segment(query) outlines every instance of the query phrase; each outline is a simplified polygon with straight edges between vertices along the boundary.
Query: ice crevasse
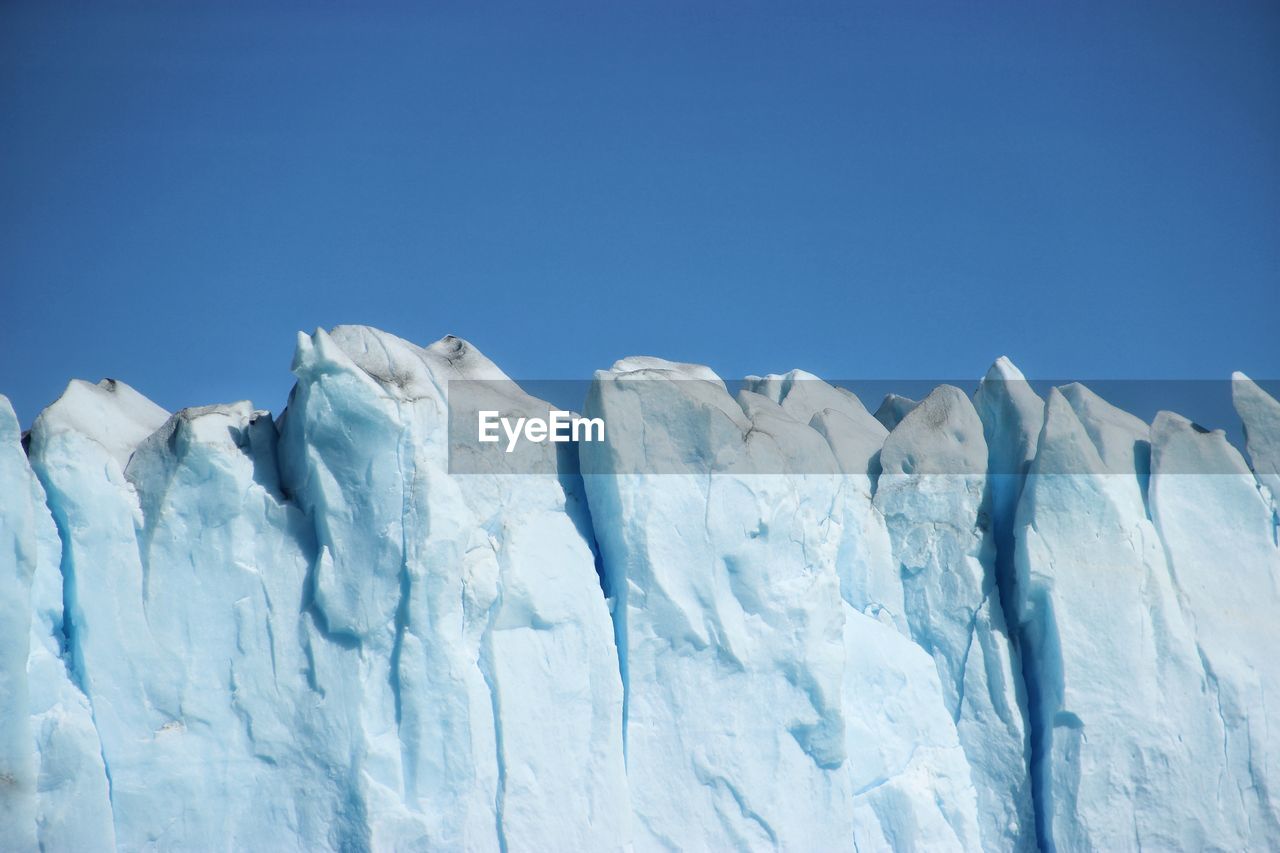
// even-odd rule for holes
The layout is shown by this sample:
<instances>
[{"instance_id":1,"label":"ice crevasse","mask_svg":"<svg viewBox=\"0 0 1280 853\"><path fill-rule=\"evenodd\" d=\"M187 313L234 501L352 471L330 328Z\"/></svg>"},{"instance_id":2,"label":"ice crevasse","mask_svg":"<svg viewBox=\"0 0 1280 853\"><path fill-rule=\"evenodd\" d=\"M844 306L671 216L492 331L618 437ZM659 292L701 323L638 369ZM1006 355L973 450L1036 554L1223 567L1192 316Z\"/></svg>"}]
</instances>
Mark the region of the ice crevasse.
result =
<instances>
[{"instance_id":1,"label":"ice crevasse","mask_svg":"<svg viewBox=\"0 0 1280 853\"><path fill-rule=\"evenodd\" d=\"M23 433L7 401L0 402L0 850L1091 850L1280 849L1280 547L1280 405L1241 373L1231 383L1247 451L1169 411L1147 424L1077 384L1038 394L1003 357L972 391L942 385L920 401L890 398L873 417L854 394L800 371L746 379L736 393L707 367L631 357L595 374L581 411L608 424L607 441L530 445L459 474L451 469L450 417L482 407L532 416L548 410L467 342L451 336L424 348L365 326L299 336L290 401L278 417L242 402L166 412L120 381L75 382Z\"/></svg>"}]
</instances>

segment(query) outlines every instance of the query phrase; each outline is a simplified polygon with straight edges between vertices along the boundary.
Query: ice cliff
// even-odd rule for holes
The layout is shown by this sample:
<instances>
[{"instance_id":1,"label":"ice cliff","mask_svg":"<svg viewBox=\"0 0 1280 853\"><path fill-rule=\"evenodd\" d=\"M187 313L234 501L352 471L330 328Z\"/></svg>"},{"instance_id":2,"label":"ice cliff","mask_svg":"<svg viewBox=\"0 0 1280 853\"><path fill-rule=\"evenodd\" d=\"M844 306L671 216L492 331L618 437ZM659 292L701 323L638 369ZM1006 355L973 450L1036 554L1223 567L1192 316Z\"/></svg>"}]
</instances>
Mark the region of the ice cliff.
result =
<instances>
[{"instance_id":1,"label":"ice cliff","mask_svg":"<svg viewBox=\"0 0 1280 853\"><path fill-rule=\"evenodd\" d=\"M1166 411L1148 425L1076 384L1038 394L1004 358L971 391L941 385L919 402L891 396L873 416L853 394L802 372L748 378L736 394L707 367L629 357L596 374L582 411L608 424L607 441L525 446L511 455L460 445L450 426L483 408L531 416L548 411L466 341L450 337L424 348L363 326L299 336L290 402L277 418L244 402L165 412L122 382L73 382L25 433L0 397L0 850L1091 850L1280 849L1280 405L1241 373L1231 383L1248 458L1224 438Z\"/></svg>"}]
</instances>

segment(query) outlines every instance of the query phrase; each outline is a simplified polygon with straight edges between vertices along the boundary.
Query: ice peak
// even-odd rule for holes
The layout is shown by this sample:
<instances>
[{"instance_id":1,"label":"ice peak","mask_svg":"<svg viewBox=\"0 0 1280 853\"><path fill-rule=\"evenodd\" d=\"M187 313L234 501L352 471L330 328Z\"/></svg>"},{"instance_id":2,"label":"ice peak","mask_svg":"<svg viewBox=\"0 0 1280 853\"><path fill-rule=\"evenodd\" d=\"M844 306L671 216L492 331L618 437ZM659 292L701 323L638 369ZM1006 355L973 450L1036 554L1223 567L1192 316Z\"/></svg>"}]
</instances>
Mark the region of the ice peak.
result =
<instances>
[{"instance_id":1,"label":"ice peak","mask_svg":"<svg viewBox=\"0 0 1280 853\"><path fill-rule=\"evenodd\" d=\"M1043 426L1039 439L1038 450L1030 469L1033 474L1068 474L1104 473L1105 466L1098 449L1067 397L1057 388L1051 388L1046 401Z\"/></svg>"},{"instance_id":2,"label":"ice peak","mask_svg":"<svg viewBox=\"0 0 1280 853\"><path fill-rule=\"evenodd\" d=\"M608 371L616 375L636 374L651 374L656 377L675 379L694 379L707 381L724 387L724 383L711 368L701 365L671 361L657 357L645 356L632 356L617 360Z\"/></svg>"},{"instance_id":3,"label":"ice peak","mask_svg":"<svg viewBox=\"0 0 1280 853\"><path fill-rule=\"evenodd\" d=\"M984 424L985 437L991 450L990 472L994 474L1021 474L1034 455L1037 439L1043 422L1044 400L1037 395L1018 368L1007 358L1002 356L994 363L979 384L972 400ZM1008 490L1007 502L1016 501L1016 488ZM1002 510L1011 511L1013 506L1007 505Z\"/></svg>"},{"instance_id":4,"label":"ice peak","mask_svg":"<svg viewBox=\"0 0 1280 853\"><path fill-rule=\"evenodd\" d=\"M736 397L710 368L649 357L625 358L596 375L583 410L608 422L608 440L530 446L527 456L460 456L453 428L476 410L546 416L549 405L526 394L470 342L452 335L423 346L362 325L299 333L288 413L279 429L247 400L168 413L120 381L74 382L35 422L29 454L9 401L0 396L0 637L0 688L0 835L21 849L191 848L212 839L293 849L978 849L1277 848L1274 768L1256 757L1277 755L1277 612L1280 404L1240 372L1231 377L1254 471L1219 432L1162 411L1150 426L1078 384L1037 395L1008 357L997 358L971 395L944 384L918 402L891 394L873 417L855 395L802 370L748 377Z\"/></svg>"},{"instance_id":5,"label":"ice peak","mask_svg":"<svg viewBox=\"0 0 1280 853\"><path fill-rule=\"evenodd\" d=\"M62 431L73 431L101 445L123 470L136 447L169 418L169 413L123 382L113 379L104 379L96 384L81 380L72 380L59 398L38 415L32 431L34 437Z\"/></svg>"},{"instance_id":6,"label":"ice peak","mask_svg":"<svg viewBox=\"0 0 1280 853\"><path fill-rule=\"evenodd\" d=\"M904 417L908 414L919 404L916 400L896 394L890 393L883 400L873 415L888 430L892 431Z\"/></svg>"},{"instance_id":7,"label":"ice peak","mask_svg":"<svg viewBox=\"0 0 1280 853\"><path fill-rule=\"evenodd\" d=\"M767 397L777 403L782 404L787 398L797 382L811 381L822 382L816 375L798 369L794 369L783 374L768 374L763 377L751 375L744 378L744 384L749 390Z\"/></svg>"},{"instance_id":8,"label":"ice peak","mask_svg":"<svg viewBox=\"0 0 1280 853\"><path fill-rule=\"evenodd\" d=\"M1002 355L994 361L985 376L985 380L1020 381L1025 381L1025 376L1007 356Z\"/></svg>"},{"instance_id":9,"label":"ice peak","mask_svg":"<svg viewBox=\"0 0 1280 853\"><path fill-rule=\"evenodd\" d=\"M338 325L328 332L318 328L313 335L299 334L293 370L299 376L328 371L355 372L373 383L392 399L410 401L430 397L447 398L447 383L454 379L481 380L509 383L509 378L490 360L466 340L450 335L426 347L419 346L395 335L368 326L356 325Z\"/></svg>"},{"instance_id":10,"label":"ice peak","mask_svg":"<svg viewBox=\"0 0 1280 853\"><path fill-rule=\"evenodd\" d=\"M1168 473L1234 473L1248 476L1249 472L1238 452L1227 441L1225 431L1220 429L1209 430L1175 412L1160 411L1154 420L1150 432L1154 467ZM1178 456L1176 463L1171 457L1176 447Z\"/></svg>"},{"instance_id":11,"label":"ice peak","mask_svg":"<svg viewBox=\"0 0 1280 853\"><path fill-rule=\"evenodd\" d=\"M0 446L19 442L22 431L11 403L7 396L0 394Z\"/></svg>"},{"instance_id":12,"label":"ice peak","mask_svg":"<svg viewBox=\"0 0 1280 853\"><path fill-rule=\"evenodd\" d=\"M918 474L937 473L953 474L986 473L987 449L983 434L982 424L972 403L964 392L950 385L940 385L927 397L908 412L889 434L881 454L881 462L884 473Z\"/></svg>"},{"instance_id":13,"label":"ice peak","mask_svg":"<svg viewBox=\"0 0 1280 853\"><path fill-rule=\"evenodd\" d=\"M1097 423L1100 428L1109 428L1136 435L1145 435L1149 430L1148 424L1137 417L1110 403L1082 383L1074 382L1062 386L1058 389L1064 398L1086 424L1090 421Z\"/></svg>"},{"instance_id":14,"label":"ice peak","mask_svg":"<svg viewBox=\"0 0 1280 853\"><path fill-rule=\"evenodd\" d=\"M1233 404L1243 422L1247 450L1257 478L1269 491L1275 508L1280 511L1280 402L1273 398L1242 372L1234 372L1232 376L1232 390Z\"/></svg>"},{"instance_id":15,"label":"ice peak","mask_svg":"<svg viewBox=\"0 0 1280 853\"><path fill-rule=\"evenodd\" d=\"M1144 483L1149 472L1149 451L1150 429L1146 422L1108 402L1081 383L1072 383L1059 388L1063 398L1073 410L1096 448L1106 471L1117 473L1137 472L1140 481Z\"/></svg>"},{"instance_id":16,"label":"ice peak","mask_svg":"<svg viewBox=\"0 0 1280 853\"><path fill-rule=\"evenodd\" d=\"M232 439L228 427L237 428L247 423L253 406L248 400L236 403L184 408L167 418L165 422L137 444L136 450L146 444L160 443L174 445L193 441L208 444L218 444L231 443Z\"/></svg>"},{"instance_id":17,"label":"ice peak","mask_svg":"<svg viewBox=\"0 0 1280 853\"><path fill-rule=\"evenodd\" d=\"M749 376L744 379L745 389L766 397L778 404L799 421L808 422L816 415L827 410L839 412L847 418L861 424L872 418L856 395L849 390L831 385L813 374L800 370L793 370L784 375L770 374L764 377Z\"/></svg>"}]
</instances>

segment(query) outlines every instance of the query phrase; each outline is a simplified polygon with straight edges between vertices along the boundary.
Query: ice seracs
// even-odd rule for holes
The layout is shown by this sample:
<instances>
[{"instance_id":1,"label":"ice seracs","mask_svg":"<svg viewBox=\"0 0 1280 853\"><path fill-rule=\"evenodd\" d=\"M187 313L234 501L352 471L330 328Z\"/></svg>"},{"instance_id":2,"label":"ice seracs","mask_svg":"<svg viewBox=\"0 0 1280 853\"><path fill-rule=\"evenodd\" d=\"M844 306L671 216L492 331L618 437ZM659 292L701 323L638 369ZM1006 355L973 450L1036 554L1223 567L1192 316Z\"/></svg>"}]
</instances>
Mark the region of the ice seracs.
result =
<instances>
[{"instance_id":1,"label":"ice seracs","mask_svg":"<svg viewBox=\"0 0 1280 853\"><path fill-rule=\"evenodd\" d=\"M480 411L528 421L557 411L518 386L468 342L451 336L424 347L364 326L299 335L289 405L277 418L245 401L166 412L120 381L72 382L25 436L0 397L0 848L19 850L279 849L284 850L1011 850L1270 849L1280 847L1277 635L1280 405L1240 373L1232 384L1250 462L1217 432L1165 411L1150 426L1078 384L1037 395L1009 359L998 359L973 393L942 385L920 402L890 397L872 417L855 395L801 371L747 378L736 395L707 367L632 356L597 374L582 411L608 424L605 441L486 443L474 440Z\"/></svg>"},{"instance_id":2,"label":"ice seracs","mask_svg":"<svg viewBox=\"0 0 1280 853\"><path fill-rule=\"evenodd\" d=\"M908 397L890 393L884 398L874 414L875 418L888 430L894 429L901 420L920 403Z\"/></svg>"},{"instance_id":3,"label":"ice seracs","mask_svg":"<svg viewBox=\"0 0 1280 853\"><path fill-rule=\"evenodd\" d=\"M110 787L116 843L125 846L162 840L150 818L155 805L150 788L156 767L144 745L182 717L178 686L185 662L156 641L145 619L146 582L137 543L142 514L134 487L124 478L124 467L136 444L162 425L168 415L122 383L72 383L62 397L39 415L30 432L30 462L43 487L62 540L65 658L71 676L89 700ZM170 803L171 814L184 810L180 800Z\"/></svg>"},{"instance_id":4,"label":"ice seracs","mask_svg":"<svg viewBox=\"0 0 1280 853\"><path fill-rule=\"evenodd\" d=\"M100 851L114 849L115 838L106 772L102 760L102 749L88 700L69 674L66 659L60 538L46 504L46 494L31 470L20 445L19 425L8 400L0 395L0 686L0 821L6 847L17 851L62 850Z\"/></svg>"},{"instance_id":5,"label":"ice seracs","mask_svg":"<svg viewBox=\"0 0 1280 853\"><path fill-rule=\"evenodd\" d=\"M1158 532L1147 517L1140 480L1145 472L1145 454L1135 454L1135 442L1146 444L1137 420L1078 388L1073 400L1056 388L1048 396L1043 427L1018 512L1016 610L1023 641L1034 743L1033 762L1042 846L1051 849L1204 849L1219 843L1228 850L1241 846L1238 812L1219 800L1224 730L1211 698L1192 629L1183 611Z\"/></svg>"},{"instance_id":6,"label":"ice seracs","mask_svg":"<svg viewBox=\"0 0 1280 853\"><path fill-rule=\"evenodd\" d=\"M1208 431L1173 413L1160 412L1152 426L1151 512L1165 549L1174 583L1187 612L1207 689L1222 728L1221 757L1213 755L1219 773L1208 790L1217 802L1216 822L1204 828L1206 842L1242 849L1262 849L1271 845L1280 830L1280 710L1270 695L1280 681L1280 665L1274 652L1280 645L1280 553L1274 540L1272 511L1260 494L1244 460L1220 430Z\"/></svg>"},{"instance_id":7,"label":"ice seracs","mask_svg":"<svg viewBox=\"0 0 1280 853\"><path fill-rule=\"evenodd\" d=\"M882 469L874 503L885 517L903 579L906 618L913 638L935 659L947 708L955 721L977 790L982 844L995 849L1030 849L1034 844L1034 824L1028 765L1028 745L1019 664L1009 636L995 574L995 550L990 520L991 504L986 474L988 453L981 420L968 397L960 389L943 385L912 409L888 435L880 459Z\"/></svg>"},{"instance_id":8,"label":"ice seracs","mask_svg":"<svg viewBox=\"0 0 1280 853\"><path fill-rule=\"evenodd\" d=\"M823 439L762 395L744 392L739 406L709 370L634 358L597 374L584 412L610 424L606 442L581 445L582 469L603 560L605 588L614 599L614 616L626 687L625 741L637 843L640 849L743 847L809 849L853 836L843 713L843 612L835 566L838 531L830 518L839 485L834 462ZM813 475L782 476L793 453L808 457L799 467Z\"/></svg>"},{"instance_id":9,"label":"ice seracs","mask_svg":"<svg viewBox=\"0 0 1280 853\"><path fill-rule=\"evenodd\" d=\"M527 445L524 451L546 455L544 472L451 477L448 472L450 380L482 380L496 409L547 412L547 405L529 397L468 343L452 336L424 349L368 327L342 327L300 338L293 368L299 379L281 432L285 485L316 524L318 555L314 578L316 612L338 646L347 641L359 650L358 659L318 681L328 691L328 679L352 691L350 706L358 728L361 808L373 848L434 847L454 848L613 849L628 843L630 810L622 754L622 692L612 626L581 522L581 495L572 470L559 470L554 445Z\"/></svg>"},{"instance_id":10,"label":"ice seracs","mask_svg":"<svg viewBox=\"0 0 1280 853\"><path fill-rule=\"evenodd\" d=\"M988 481L991 498L991 518L996 547L996 576L1011 590L1014 576L1013 557L1017 506L1028 470L1035 455L1044 417L1044 400L1037 395L1020 370L1005 356L994 362L974 393L973 401L983 425L984 438L988 448Z\"/></svg>"},{"instance_id":11,"label":"ice seracs","mask_svg":"<svg viewBox=\"0 0 1280 853\"><path fill-rule=\"evenodd\" d=\"M888 431L868 413L856 396L845 389L834 387L803 371L792 371L782 376L748 377L746 387L777 402L792 418L807 424L825 440L843 483L843 513L840 519L842 530L836 564L843 598L858 611L907 633L901 576L893 560L887 527L883 515L873 506L872 497L880 472L880 451Z\"/></svg>"},{"instance_id":12,"label":"ice seracs","mask_svg":"<svg viewBox=\"0 0 1280 853\"><path fill-rule=\"evenodd\" d=\"M1246 438L1246 445L1255 475L1269 495L1273 511L1280 517L1280 403L1266 393L1254 382L1242 373L1238 372L1232 374L1232 392L1234 406L1243 422Z\"/></svg>"},{"instance_id":13,"label":"ice seracs","mask_svg":"<svg viewBox=\"0 0 1280 853\"><path fill-rule=\"evenodd\" d=\"M342 825L348 792L326 770L347 760L327 718L343 715L313 696L306 679L305 627L300 623L312 532L299 511L285 502L275 481L274 430L269 417L244 404L179 411L138 443L110 445L121 433L83 432L136 424L138 411L156 413L134 392L117 383L118 408L97 394L86 397L77 386L39 417L31 435L32 461L46 483L64 534L69 629L67 658L90 700L108 778L116 844L124 848L195 847L216 836L234 845L304 849L351 838ZM89 419L82 407L87 398L93 403Z\"/></svg>"},{"instance_id":14,"label":"ice seracs","mask_svg":"<svg viewBox=\"0 0 1280 853\"><path fill-rule=\"evenodd\" d=\"M614 614L627 688L627 762L639 849L685 848L806 849L829 847L965 849L978 841L976 795L933 665L925 653L896 629L903 601L882 521L871 505L868 442L880 428L852 396L801 373L750 379L735 401L709 370L632 358L597 376L586 408L612 424L608 442L579 448ZM861 550L878 528L879 550ZM907 722L905 709L924 706Z\"/></svg>"},{"instance_id":15,"label":"ice seracs","mask_svg":"<svg viewBox=\"0 0 1280 853\"><path fill-rule=\"evenodd\" d=\"M244 402L181 410L135 449L125 474L137 491L143 519L137 538L144 578L143 616L158 650L182 663L171 670L138 673L140 693L150 696L167 689L176 695L153 733L135 746L138 762L156 768L150 785L139 780L137 796L153 800L134 835L179 847L198 846L202 838L224 836L235 845L306 849L332 843L359 844L363 823L352 807L356 782L352 774L329 771L346 763L353 750L353 732L344 724L349 694L319 694L312 686L322 659L351 656L348 649L328 647L306 608L307 575L315 552L313 531L298 507L283 499L275 460L277 435L271 416ZM209 802L201 811L171 812L166 803ZM276 814L289 816L284 826L274 827ZM158 784L171 793L155 802Z\"/></svg>"}]
</instances>

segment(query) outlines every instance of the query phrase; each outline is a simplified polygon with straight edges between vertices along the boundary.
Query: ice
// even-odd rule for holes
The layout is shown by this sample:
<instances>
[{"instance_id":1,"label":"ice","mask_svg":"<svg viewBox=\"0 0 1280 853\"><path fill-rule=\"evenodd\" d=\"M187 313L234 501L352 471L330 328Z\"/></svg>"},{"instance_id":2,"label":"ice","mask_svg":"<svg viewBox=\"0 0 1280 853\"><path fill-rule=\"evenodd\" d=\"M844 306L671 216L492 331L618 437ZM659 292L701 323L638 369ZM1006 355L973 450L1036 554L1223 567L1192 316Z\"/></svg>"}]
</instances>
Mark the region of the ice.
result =
<instances>
[{"instance_id":1,"label":"ice","mask_svg":"<svg viewBox=\"0 0 1280 853\"><path fill-rule=\"evenodd\" d=\"M841 602L839 562L846 487L866 490L866 457L846 480L823 434L807 425L819 405L855 415L854 400L799 374L749 380L736 405L714 374L652 359L628 359L597 375L585 410L612 425L608 443L581 446L582 465L615 617L626 685L626 750L638 848L720 849L724 847L806 849L893 843L956 850L974 838L975 814L969 775L927 657L893 629ZM894 728L894 716L918 701L930 706L910 727ZM887 689L861 675L872 671Z\"/></svg>"},{"instance_id":2,"label":"ice","mask_svg":"<svg viewBox=\"0 0 1280 853\"><path fill-rule=\"evenodd\" d=\"M844 389L834 387L803 371L792 371L784 376L748 377L746 387L771 399L800 423L806 423L825 440L843 481L842 529L836 563L842 596L858 611L907 633L901 577L893 560L888 531L883 516L872 504L872 495L880 473L879 453L888 431L866 411L856 396Z\"/></svg>"},{"instance_id":3,"label":"ice","mask_svg":"<svg viewBox=\"0 0 1280 853\"><path fill-rule=\"evenodd\" d=\"M344 695L317 695L308 681L319 643L305 610L306 577L314 550L312 531L301 512L282 497L275 461L277 432L270 416L247 402L182 410L138 446L125 473L138 492L144 522L137 536L144 576L143 614L152 639L167 658L181 661L168 670L138 673L143 696L174 695L156 708L162 719L137 720L135 731L148 733L150 742L112 761L114 787L124 761L137 768L136 798L149 803L159 779L167 790L166 803L205 802L204 809L180 812L156 804L131 810L148 819L129 839L177 847L199 846L201 838L223 836L239 848L268 843L276 849L313 849L328 843L353 844L361 837L361 819L351 811L351 779L331 779L325 769L341 764L353 749L350 729L344 725Z\"/></svg>"},{"instance_id":4,"label":"ice","mask_svg":"<svg viewBox=\"0 0 1280 853\"><path fill-rule=\"evenodd\" d=\"M580 488L571 470L549 475L448 475L448 387L451 379L486 380L497 405L546 413L547 405L528 397L467 342L449 337L425 349L367 327L342 327L300 338L293 368L299 378L282 429L282 463L287 487L314 522L320 551L314 580L316 615L335 639L360 649L354 669L344 667L330 677L351 692L350 707L361 733L362 805L374 848L433 847L454 848L597 849L623 846L630 837L627 785L622 759L622 690L610 619L597 579L591 547L574 518L584 511Z\"/></svg>"},{"instance_id":5,"label":"ice","mask_svg":"<svg viewBox=\"0 0 1280 853\"><path fill-rule=\"evenodd\" d=\"M34 514L43 508L43 500L36 500L35 487L20 446L20 429L7 398L0 398L0 484L9 498L0 507L0 553L12 555L16 570L0 577L0 775L8 782L0 790L0 825L14 829L10 840L15 847L36 850L36 795L37 757L30 728L27 668L29 652L36 632L32 628L32 583L38 559Z\"/></svg>"},{"instance_id":6,"label":"ice","mask_svg":"<svg viewBox=\"0 0 1280 853\"><path fill-rule=\"evenodd\" d=\"M139 402L140 395L121 383L93 385L73 381L61 398L40 414L30 432L30 462L44 489L61 537L65 611L65 658L73 679L89 698L108 776L117 842L124 847L147 839L133 834L154 804L148 790L152 768L143 745L178 716L177 676L185 663L155 642L144 620L144 575L135 534L143 519L135 491L125 478L120 460L127 460L146 426L159 427L165 414L155 406ZM155 694L143 690L143 683L155 685Z\"/></svg>"},{"instance_id":7,"label":"ice","mask_svg":"<svg viewBox=\"0 0 1280 853\"><path fill-rule=\"evenodd\" d=\"M7 850L110 850L114 843L111 811L99 740L87 699L72 681L63 660L63 607L60 539L46 507L45 494L23 455L18 424L8 400L0 395L0 509L0 553L13 560L0 575L0 780L0 826Z\"/></svg>"},{"instance_id":8,"label":"ice","mask_svg":"<svg viewBox=\"0 0 1280 853\"><path fill-rule=\"evenodd\" d=\"M1244 424L1247 448L1255 475L1269 495L1273 511L1280 517L1280 403L1268 395L1255 383L1242 373L1237 372L1232 375L1233 403Z\"/></svg>"},{"instance_id":9,"label":"ice","mask_svg":"<svg viewBox=\"0 0 1280 853\"><path fill-rule=\"evenodd\" d=\"M854 842L858 850L972 850L980 848L977 794L951 718L941 700L941 687L933 661L922 649L890 628L851 609L847 611L845 637L846 661L844 700L848 719L847 738L854 803Z\"/></svg>"},{"instance_id":10,"label":"ice","mask_svg":"<svg viewBox=\"0 0 1280 853\"><path fill-rule=\"evenodd\" d=\"M78 379L70 382L59 399L48 411L56 412L59 429L75 431L79 436L95 442L116 462L118 468L123 471L135 447L169 418L167 412L126 384L113 379L103 379L95 385Z\"/></svg>"},{"instance_id":11,"label":"ice","mask_svg":"<svg viewBox=\"0 0 1280 853\"><path fill-rule=\"evenodd\" d=\"M988 451L981 421L969 398L957 388L943 385L910 411L888 436L881 454L882 471L874 501L885 517L903 579L906 615L912 637L935 659L948 711L955 721L977 790L982 844L998 849L1026 849L1034 845L1034 822L1027 760L1028 746L1019 664L1010 642L995 575L990 499L986 477Z\"/></svg>"},{"instance_id":12,"label":"ice","mask_svg":"<svg viewBox=\"0 0 1280 853\"><path fill-rule=\"evenodd\" d=\"M478 411L544 418L552 406L529 395L469 343L453 336L423 347L364 326L298 335L293 393L279 418L244 401L166 412L120 381L72 382L25 434L0 397L0 850L1019 850L1280 849L1279 733L1280 561L1280 405L1240 373L1232 381L1251 465L1224 437L1165 411L1150 426L1078 384L1037 395L1009 359L997 359L972 396L942 385L919 403L891 395L873 417L854 394L801 371L747 378L736 395L706 366L630 357L595 375L583 413L605 419L606 441L500 447L473 442Z\"/></svg>"},{"instance_id":13,"label":"ice","mask_svg":"<svg viewBox=\"0 0 1280 853\"><path fill-rule=\"evenodd\" d=\"M1142 495L1146 494L1150 471L1149 426L1137 417L1109 403L1080 383L1072 383L1057 389L1076 414L1092 443L1101 465L1101 471L1093 473L1109 473L1121 475L1120 481L1137 488Z\"/></svg>"},{"instance_id":14,"label":"ice","mask_svg":"<svg viewBox=\"0 0 1280 853\"><path fill-rule=\"evenodd\" d=\"M1017 611L1029 664L1028 681L1036 743L1033 762L1043 846L1053 849L1239 849L1242 840L1216 804L1222 772L1223 727L1209 696L1194 636L1181 610L1159 536L1146 514L1140 479L1145 470L1146 432L1136 420L1082 388L1050 391L1037 453L1021 500L1017 538Z\"/></svg>"},{"instance_id":15,"label":"ice","mask_svg":"<svg viewBox=\"0 0 1280 853\"><path fill-rule=\"evenodd\" d=\"M846 389L832 386L811 374L796 369L784 375L771 375L764 377L748 377L745 383L747 389L773 400L797 421L814 425L814 419L824 421L833 416L837 416L843 426L826 436L842 473L859 478L860 485L869 493L880 473L879 453L888 432L865 408L856 395ZM865 473L867 480L860 479Z\"/></svg>"},{"instance_id":16,"label":"ice","mask_svg":"<svg viewBox=\"0 0 1280 853\"><path fill-rule=\"evenodd\" d=\"M835 563L839 535L831 516L839 485L834 462L823 439L761 395L746 391L740 408L713 375L650 359L629 359L596 376L584 414L604 417L610 428L606 444L582 444L582 469L603 557L606 589L614 598L617 638L625 672L627 765L639 848L712 849L726 845L809 849L852 837L850 793L845 773L845 722L840 703L843 675L843 614ZM787 477L756 473L784 469L788 452L819 458L818 474Z\"/></svg>"},{"instance_id":17,"label":"ice","mask_svg":"<svg viewBox=\"0 0 1280 853\"><path fill-rule=\"evenodd\" d=\"M1263 849L1273 845L1280 833L1280 712L1273 696L1280 677L1276 651L1280 646L1280 553L1274 540L1272 510L1259 494L1249 468L1221 430L1206 431L1174 413L1160 412L1152 427L1151 507L1182 603L1187 607L1206 684L1225 736L1211 766L1226 765L1218 771L1216 823L1206 824L1206 837L1223 846L1238 849ZM1183 801L1193 798L1196 791L1189 787L1180 792ZM1280 421L1269 420L1272 431Z\"/></svg>"},{"instance_id":18,"label":"ice","mask_svg":"<svg viewBox=\"0 0 1280 853\"><path fill-rule=\"evenodd\" d=\"M445 471L444 385L448 378L502 375L457 339L423 350L371 330L342 328L300 341L296 388L280 445L270 416L243 403L182 411L140 439L138 395L120 384L108 399L79 383L36 421L30 451L63 531L69 609L67 662L90 698L109 777L116 843L125 848L192 849L218 837L233 847L380 849L435 845L484 849L507 844L543 849L620 847L629 839L629 805L621 751L621 684L608 611L597 580L580 484L573 476L449 478Z\"/></svg>"},{"instance_id":19,"label":"ice","mask_svg":"<svg viewBox=\"0 0 1280 853\"><path fill-rule=\"evenodd\" d=\"M1027 473L1034 458L1044 418L1044 401L1034 391L1021 372L1006 356L995 361L975 392L973 402L983 424L984 438L988 447L988 480L991 497L992 528L996 546L996 572L1005 589L1012 590L1015 573L1013 564L1014 540L1017 507ZM1012 603L1005 597L1006 608Z\"/></svg>"},{"instance_id":20,"label":"ice","mask_svg":"<svg viewBox=\"0 0 1280 853\"><path fill-rule=\"evenodd\" d=\"M71 391L41 415L32 431L31 458L47 487L64 534L69 610L69 658L90 699L109 779L116 841L122 848L194 848L217 836L240 848L269 842L278 849L309 849L351 837L344 823L347 792L324 771L343 759L340 740L330 738L325 704L308 689L300 619L311 532L300 512L284 502L274 475L275 431L270 418L245 404L180 411L145 439L113 444L86 430L136 424L141 396L117 382L115 410L101 394L90 396L97 421L85 418L83 388L73 383Z\"/></svg>"},{"instance_id":21,"label":"ice","mask_svg":"<svg viewBox=\"0 0 1280 853\"><path fill-rule=\"evenodd\" d=\"M875 418L888 430L894 429L901 420L920 403L905 396L890 393L884 398L874 414Z\"/></svg>"}]
</instances>

